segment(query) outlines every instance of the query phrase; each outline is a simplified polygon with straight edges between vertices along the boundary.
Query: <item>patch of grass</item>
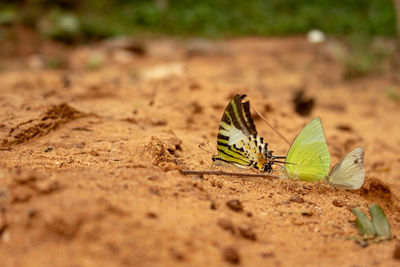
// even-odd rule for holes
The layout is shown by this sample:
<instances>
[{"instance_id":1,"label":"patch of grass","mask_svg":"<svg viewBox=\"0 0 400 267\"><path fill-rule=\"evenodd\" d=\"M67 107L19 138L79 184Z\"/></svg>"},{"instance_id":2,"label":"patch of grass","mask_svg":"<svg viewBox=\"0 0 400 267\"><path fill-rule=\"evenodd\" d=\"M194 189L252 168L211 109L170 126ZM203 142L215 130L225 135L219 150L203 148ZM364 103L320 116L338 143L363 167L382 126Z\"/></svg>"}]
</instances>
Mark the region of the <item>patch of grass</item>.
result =
<instances>
[{"instance_id":1,"label":"patch of grass","mask_svg":"<svg viewBox=\"0 0 400 267\"><path fill-rule=\"evenodd\" d=\"M87 68L90 70L95 70L101 68L103 64L104 59L103 55L99 54L92 54L88 59L87 64Z\"/></svg>"},{"instance_id":2,"label":"patch of grass","mask_svg":"<svg viewBox=\"0 0 400 267\"><path fill-rule=\"evenodd\" d=\"M77 16L73 13L69 13L54 9L45 17L41 20L39 26L39 30L44 34L48 36L53 39L69 43L73 42L78 39L81 34L81 26Z\"/></svg>"},{"instance_id":3,"label":"patch of grass","mask_svg":"<svg viewBox=\"0 0 400 267\"><path fill-rule=\"evenodd\" d=\"M7 9L0 10L0 25L9 24L13 23L16 19L16 17L17 17L14 9L9 8Z\"/></svg>"},{"instance_id":4,"label":"patch of grass","mask_svg":"<svg viewBox=\"0 0 400 267\"><path fill-rule=\"evenodd\" d=\"M67 67L67 63L65 59L59 56L50 56L52 57L47 57L44 59L44 63L45 67L52 69L62 69Z\"/></svg>"},{"instance_id":5,"label":"patch of grass","mask_svg":"<svg viewBox=\"0 0 400 267\"><path fill-rule=\"evenodd\" d=\"M349 43L349 53L342 58L343 63L345 68L343 76L346 79L352 79L361 77L366 76L372 74L379 74L385 71L386 64L385 64L388 58L391 54L390 50L384 47L374 46L373 40L369 37L365 35L361 35L357 34L349 37L348 39Z\"/></svg>"},{"instance_id":6,"label":"patch of grass","mask_svg":"<svg viewBox=\"0 0 400 267\"><path fill-rule=\"evenodd\" d=\"M323 1L309 0L250 0L246 1L238 0L204 0L200 1L192 0L168 1L168 7L164 9L157 6L156 1L142 0L89 0L85 1L45 0L26 0L26 7L17 14L22 16L21 20L31 24L43 20L53 20L57 26L56 34L50 36L59 39L61 33L68 34L75 33L76 27L69 27L79 24L79 40L89 40L125 34L132 34L151 33L190 36L219 37L251 35L281 35L305 33L311 29L317 28L329 34L347 35L354 33L361 33L367 35L375 35L396 36L395 15L392 0L349 0L345 1L327 0ZM60 20L54 20L54 10L58 10ZM18 6L11 1L7 4L14 9ZM79 23L73 22L72 16L76 17Z\"/></svg>"},{"instance_id":7,"label":"patch of grass","mask_svg":"<svg viewBox=\"0 0 400 267\"><path fill-rule=\"evenodd\" d=\"M389 98L390 99L397 103L400 103L400 94L398 90L396 90L396 88L391 87L386 90L386 93Z\"/></svg>"}]
</instances>

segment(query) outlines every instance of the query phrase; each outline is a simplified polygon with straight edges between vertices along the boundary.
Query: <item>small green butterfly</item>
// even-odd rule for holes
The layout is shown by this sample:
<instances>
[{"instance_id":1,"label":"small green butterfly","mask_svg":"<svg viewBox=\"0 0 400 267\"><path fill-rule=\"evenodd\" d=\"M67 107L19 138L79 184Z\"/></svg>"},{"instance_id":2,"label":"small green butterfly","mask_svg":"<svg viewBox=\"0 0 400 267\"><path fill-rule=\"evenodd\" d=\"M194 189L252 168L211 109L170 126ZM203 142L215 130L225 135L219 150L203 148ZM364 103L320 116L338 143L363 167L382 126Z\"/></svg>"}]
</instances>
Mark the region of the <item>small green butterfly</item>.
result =
<instances>
[{"instance_id":1,"label":"small green butterfly","mask_svg":"<svg viewBox=\"0 0 400 267\"><path fill-rule=\"evenodd\" d=\"M330 165L330 157L322 125L321 120L318 116L307 124L298 135L292 144L286 156L286 163L282 170L288 178L302 181L315 182L325 178L327 176Z\"/></svg>"},{"instance_id":2,"label":"small green butterfly","mask_svg":"<svg viewBox=\"0 0 400 267\"><path fill-rule=\"evenodd\" d=\"M353 150L334 166L328 175L330 163L330 156L326 142L321 121L318 116L306 125L296 138L290 148L286 158L287 163L283 169L287 177L291 179L297 179L301 181L315 182L325 178L329 184L333 186L351 190L359 189L363 185L365 174L363 163L364 152L363 148L359 147Z\"/></svg>"}]
</instances>

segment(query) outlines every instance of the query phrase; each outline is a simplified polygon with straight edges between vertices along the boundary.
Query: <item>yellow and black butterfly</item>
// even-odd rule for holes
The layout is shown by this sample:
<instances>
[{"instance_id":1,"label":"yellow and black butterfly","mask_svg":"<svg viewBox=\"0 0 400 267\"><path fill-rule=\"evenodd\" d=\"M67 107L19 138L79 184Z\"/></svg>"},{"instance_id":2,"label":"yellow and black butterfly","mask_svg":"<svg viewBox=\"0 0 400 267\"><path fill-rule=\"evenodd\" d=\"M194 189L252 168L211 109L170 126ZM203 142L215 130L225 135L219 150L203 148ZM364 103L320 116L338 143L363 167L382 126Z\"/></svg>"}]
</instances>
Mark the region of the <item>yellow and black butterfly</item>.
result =
<instances>
[{"instance_id":1,"label":"yellow and black butterfly","mask_svg":"<svg viewBox=\"0 0 400 267\"><path fill-rule=\"evenodd\" d=\"M284 156L272 156L273 151L268 150L268 145L262 137L257 136L257 131L250 113L250 106L249 101L243 102L242 101L247 95L235 95L226 108L222 117L218 134L217 145L218 155L212 157L212 161L221 161L229 163L240 168L251 168L268 172L272 171L272 164L276 162L283 163L275 160L277 159L284 159Z\"/></svg>"}]
</instances>

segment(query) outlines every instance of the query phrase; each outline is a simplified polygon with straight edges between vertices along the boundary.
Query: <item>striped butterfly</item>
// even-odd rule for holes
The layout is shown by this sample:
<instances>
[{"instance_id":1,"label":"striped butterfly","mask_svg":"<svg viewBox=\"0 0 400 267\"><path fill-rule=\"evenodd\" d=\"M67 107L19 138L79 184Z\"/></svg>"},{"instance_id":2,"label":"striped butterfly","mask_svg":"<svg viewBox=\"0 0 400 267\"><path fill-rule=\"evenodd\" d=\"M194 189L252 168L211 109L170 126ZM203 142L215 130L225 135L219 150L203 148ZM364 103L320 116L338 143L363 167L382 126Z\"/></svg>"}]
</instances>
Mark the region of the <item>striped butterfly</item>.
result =
<instances>
[{"instance_id":1,"label":"striped butterfly","mask_svg":"<svg viewBox=\"0 0 400 267\"><path fill-rule=\"evenodd\" d=\"M249 101L243 102L242 101L247 95L235 95L231 101L228 104L223 114L219 128L217 144L218 155L212 157L212 161L220 161L229 163L240 168L251 168L268 172L272 172L272 165L275 161L275 159L286 158L279 156L272 156L273 151L268 150L268 145L262 137L257 136L257 131L250 113L250 106Z\"/></svg>"}]
</instances>

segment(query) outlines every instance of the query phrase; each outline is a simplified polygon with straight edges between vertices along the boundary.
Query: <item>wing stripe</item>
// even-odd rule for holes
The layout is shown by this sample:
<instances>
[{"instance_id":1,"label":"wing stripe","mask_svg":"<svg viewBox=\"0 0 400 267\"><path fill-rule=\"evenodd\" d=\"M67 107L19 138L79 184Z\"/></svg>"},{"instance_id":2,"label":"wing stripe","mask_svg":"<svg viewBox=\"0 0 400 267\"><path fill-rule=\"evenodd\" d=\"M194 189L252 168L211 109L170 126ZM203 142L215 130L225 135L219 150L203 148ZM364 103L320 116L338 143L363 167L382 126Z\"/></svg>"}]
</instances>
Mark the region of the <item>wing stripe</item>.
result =
<instances>
[{"instance_id":1,"label":"wing stripe","mask_svg":"<svg viewBox=\"0 0 400 267\"><path fill-rule=\"evenodd\" d=\"M225 140L228 141L229 139L229 137L224 135L220 133L219 133L217 137L219 139Z\"/></svg>"},{"instance_id":2,"label":"wing stripe","mask_svg":"<svg viewBox=\"0 0 400 267\"><path fill-rule=\"evenodd\" d=\"M217 145L220 145L225 147L229 147L230 146L226 143L224 143L219 140L217 141Z\"/></svg>"},{"instance_id":3,"label":"wing stripe","mask_svg":"<svg viewBox=\"0 0 400 267\"><path fill-rule=\"evenodd\" d=\"M257 135L257 131L252 118L250 111L250 106L249 101L247 101L243 103L243 107L245 116L245 120L250 134L255 136Z\"/></svg>"},{"instance_id":4,"label":"wing stripe","mask_svg":"<svg viewBox=\"0 0 400 267\"><path fill-rule=\"evenodd\" d=\"M229 161L238 163L244 165L248 165L249 163L249 161L247 160L245 160L246 158L242 156L242 155L238 153L233 151L234 150L225 150L218 148L218 152L219 152L224 155L220 155L222 159L226 160L224 161ZM235 155L232 155L228 152L230 152ZM241 157L245 158L244 159L240 158ZM240 156L240 157L236 157L236 156Z\"/></svg>"},{"instance_id":5,"label":"wing stripe","mask_svg":"<svg viewBox=\"0 0 400 267\"><path fill-rule=\"evenodd\" d=\"M242 99L247 96L245 95L240 95L242 96L237 95L234 99L234 105L232 105L235 116L235 117L240 125L240 128L247 136L250 135L250 127L247 125L245 115L242 106L244 103L242 105Z\"/></svg>"},{"instance_id":6,"label":"wing stripe","mask_svg":"<svg viewBox=\"0 0 400 267\"><path fill-rule=\"evenodd\" d=\"M235 128L242 130L242 131L247 137L248 133L247 130L242 127L239 121L241 119L237 117L236 116L234 109L235 109L234 106L235 105L232 101L228 106L227 111L225 111L225 114L230 117L233 124Z\"/></svg>"}]
</instances>

